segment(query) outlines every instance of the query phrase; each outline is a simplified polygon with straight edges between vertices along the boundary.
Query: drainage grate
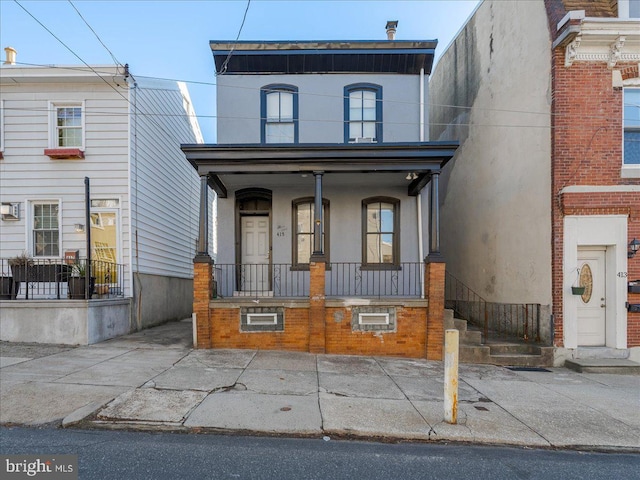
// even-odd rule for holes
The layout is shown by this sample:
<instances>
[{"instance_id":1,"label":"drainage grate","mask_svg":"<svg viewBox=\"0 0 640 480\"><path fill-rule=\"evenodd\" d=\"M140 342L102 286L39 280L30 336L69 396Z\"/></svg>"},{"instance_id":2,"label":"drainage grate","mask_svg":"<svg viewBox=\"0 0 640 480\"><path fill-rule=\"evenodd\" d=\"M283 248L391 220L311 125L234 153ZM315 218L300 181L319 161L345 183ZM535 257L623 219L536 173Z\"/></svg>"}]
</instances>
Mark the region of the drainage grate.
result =
<instances>
[{"instance_id":1,"label":"drainage grate","mask_svg":"<svg viewBox=\"0 0 640 480\"><path fill-rule=\"evenodd\" d=\"M551 371L545 368L539 367L521 367L513 366L511 367L505 367L508 369L512 371L519 371L538 372L551 372Z\"/></svg>"}]
</instances>

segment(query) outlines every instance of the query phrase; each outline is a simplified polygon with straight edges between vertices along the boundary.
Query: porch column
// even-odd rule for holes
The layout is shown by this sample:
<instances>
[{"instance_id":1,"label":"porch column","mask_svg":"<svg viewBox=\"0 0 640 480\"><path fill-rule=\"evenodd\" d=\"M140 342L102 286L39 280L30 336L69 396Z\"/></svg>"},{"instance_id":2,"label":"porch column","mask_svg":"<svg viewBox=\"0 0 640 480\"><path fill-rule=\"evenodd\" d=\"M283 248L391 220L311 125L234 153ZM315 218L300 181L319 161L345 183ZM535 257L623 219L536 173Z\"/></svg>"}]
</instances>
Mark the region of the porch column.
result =
<instances>
[{"instance_id":1,"label":"porch column","mask_svg":"<svg viewBox=\"0 0 640 480\"><path fill-rule=\"evenodd\" d=\"M210 309L209 303L212 296L213 276L212 260L208 251L208 231L209 227L208 220L209 216L208 195L208 175L200 175L200 181L201 185L200 196L199 229L197 251L194 261L193 300L193 308L195 328L194 348L212 348Z\"/></svg>"},{"instance_id":2,"label":"porch column","mask_svg":"<svg viewBox=\"0 0 640 480\"><path fill-rule=\"evenodd\" d=\"M432 360L443 360L444 330L445 286L445 263L440 251L439 187L439 171L431 173L431 178L429 214L429 252L425 262L425 295L428 300L427 319L426 358Z\"/></svg>"},{"instance_id":3,"label":"porch column","mask_svg":"<svg viewBox=\"0 0 640 480\"><path fill-rule=\"evenodd\" d=\"M310 262L310 298L309 321L309 353L320 354L325 353L326 344L325 311L325 274L326 264L323 260L316 262L312 258Z\"/></svg>"},{"instance_id":4,"label":"porch column","mask_svg":"<svg viewBox=\"0 0 640 480\"><path fill-rule=\"evenodd\" d=\"M324 172L313 172L315 179L314 215L315 220L314 225L314 243L312 256L316 257L324 257L322 237L323 225L322 204L323 206L322 197L322 177Z\"/></svg>"},{"instance_id":5,"label":"porch column","mask_svg":"<svg viewBox=\"0 0 640 480\"><path fill-rule=\"evenodd\" d=\"M440 229L439 206L439 172L437 171L431 174L430 187L429 222L429 249L428 258L436 258L441 256L440 251Z\"/></svg>"}]
</instances>

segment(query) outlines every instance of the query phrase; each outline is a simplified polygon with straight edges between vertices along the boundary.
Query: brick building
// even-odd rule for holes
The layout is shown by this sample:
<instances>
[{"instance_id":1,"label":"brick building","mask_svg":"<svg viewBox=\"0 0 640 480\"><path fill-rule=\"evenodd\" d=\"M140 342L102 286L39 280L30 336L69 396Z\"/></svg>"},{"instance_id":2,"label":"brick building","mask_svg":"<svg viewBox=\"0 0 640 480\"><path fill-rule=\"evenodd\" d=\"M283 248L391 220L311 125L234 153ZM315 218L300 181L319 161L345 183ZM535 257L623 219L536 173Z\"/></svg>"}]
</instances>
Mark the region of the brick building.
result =
<instances>
[{"instance_id":1,"label":"brick building","mask_svg":"<svg viewBox=\"0 0 640 480\"><path fill-rule=\"evenodd\" d=\"M434 69L430 84L432 138L445 137L460 140L459 152L442 172L442 250L451 272L492 303L535 303L542 306L542 339L555 347L555 364L562 365L566 359L597 357L640 357L640 296L633 282L640 279L640 256L633 252L640 237L640 83L640 1L598 1L547 0L543 2L482 2Z\"/></svg>"}]
</instances>

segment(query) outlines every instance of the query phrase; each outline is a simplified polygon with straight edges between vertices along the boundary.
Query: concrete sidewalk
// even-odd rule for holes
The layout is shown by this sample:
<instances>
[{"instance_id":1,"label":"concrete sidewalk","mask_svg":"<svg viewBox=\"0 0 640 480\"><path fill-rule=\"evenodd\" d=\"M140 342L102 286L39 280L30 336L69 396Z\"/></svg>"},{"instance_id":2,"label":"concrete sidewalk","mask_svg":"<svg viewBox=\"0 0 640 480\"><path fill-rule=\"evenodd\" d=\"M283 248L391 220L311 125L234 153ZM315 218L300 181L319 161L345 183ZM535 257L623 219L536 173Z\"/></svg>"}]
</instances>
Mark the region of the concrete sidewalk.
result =
<instances>
[{"instance_id":1,"label":"concrete sidewalk","mask_svg":"<svg viewBox=\"0 0 640 480\"><path fill-rule=\"evenodd\" d=\"M239 350L192 350L191 345L191 320L173 323L87 347L63 347L47 345L0 343L0 422L5 424L121 427L194 431L215 431L312 436L471 442L546 447L640 450L640 376L578 373L554 367L545 371L520 371L488 365L460 365L458 425L443 422L443 363L431 361L378 357L315 355L305 353Z\"/></svg>"}]
</instances>

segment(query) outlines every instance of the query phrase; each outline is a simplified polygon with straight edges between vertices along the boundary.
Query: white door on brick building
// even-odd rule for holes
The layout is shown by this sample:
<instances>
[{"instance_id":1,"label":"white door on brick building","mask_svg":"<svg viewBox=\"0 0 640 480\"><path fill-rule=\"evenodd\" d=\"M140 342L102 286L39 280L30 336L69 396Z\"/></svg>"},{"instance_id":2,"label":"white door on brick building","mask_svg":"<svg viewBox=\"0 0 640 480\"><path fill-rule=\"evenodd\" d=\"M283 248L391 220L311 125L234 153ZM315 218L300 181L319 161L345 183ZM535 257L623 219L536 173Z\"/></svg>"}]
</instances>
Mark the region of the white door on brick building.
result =
<instances>
[{"instance_id":1,"label":"white door on brick building","mask_svg":"<svg viewBox=\"0 0 640 480\"><path fill-rule=\"evenodd\" d=\"M578 249L579 285L585 288L584 293L578 298L577 321L578 346L604 346L606 342L606 252L605 248L590 247Z\"/></svg>"}]
</instances>

